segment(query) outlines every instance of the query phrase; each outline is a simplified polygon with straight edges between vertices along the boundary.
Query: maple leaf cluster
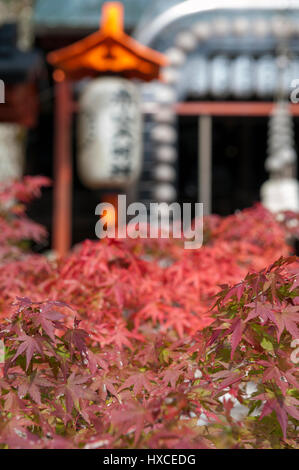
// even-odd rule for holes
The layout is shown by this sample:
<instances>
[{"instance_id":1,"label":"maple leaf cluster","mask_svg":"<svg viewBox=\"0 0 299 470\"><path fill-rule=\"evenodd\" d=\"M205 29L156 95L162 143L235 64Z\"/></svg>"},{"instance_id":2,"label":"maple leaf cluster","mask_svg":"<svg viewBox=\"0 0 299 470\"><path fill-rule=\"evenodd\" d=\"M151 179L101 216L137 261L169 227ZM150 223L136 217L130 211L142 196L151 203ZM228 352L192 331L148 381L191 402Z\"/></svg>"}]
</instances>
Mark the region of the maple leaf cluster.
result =
<instances>
[{"instance_id":1,"label":"maple leaf cluster","mask_svg":"<svg viewBox=\"0 0 299 470\"><path fill-rule=\"evenodd\" d=\"M34 241L38 243L45 239L47 234L45 229L40 225L33 222L26 215L26 204L35 198L40 196L42 187L49 186L50 182L47 178L41 177L33 177L27 176L21 181L17 181L13 183L0 183L0 265L5 262L11 259L16 259L22 257L26 244L30 241Z\"/></svg>"},{"instance_id":2,"label":"maple leaf cluster","mask_svg":"<svg viewBox=\"0 0 299 470\"><path fill-rule=\"evenodd\" d=\"M299 263L285 240L290 237L285 225L261 206L261 204L226 218L207 217L204 224L204 246L199 250L184 250L183 240L104 240L100 242L86 241L63 260L51 261L40 255L15 252L15 244L7 243L6 256L0 263L0 337L5 347L5 361L0 370L0 447L7 448L249 448L298 448L299 396L296 344L299 339ZM30 180L19 184L19 190L6 188L0 201L13 198L26 204L34 194L38 195L41 182Z\"/></svg>"}]
</instances>

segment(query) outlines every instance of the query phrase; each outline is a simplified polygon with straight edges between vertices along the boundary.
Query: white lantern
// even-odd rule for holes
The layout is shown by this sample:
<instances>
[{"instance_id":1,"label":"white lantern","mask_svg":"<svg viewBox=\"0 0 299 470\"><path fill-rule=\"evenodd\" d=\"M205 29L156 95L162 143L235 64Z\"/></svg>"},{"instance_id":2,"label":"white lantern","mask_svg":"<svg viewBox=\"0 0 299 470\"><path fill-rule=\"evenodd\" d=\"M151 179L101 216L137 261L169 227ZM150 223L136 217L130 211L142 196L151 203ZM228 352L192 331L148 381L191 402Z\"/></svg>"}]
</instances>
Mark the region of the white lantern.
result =
<instances>
[{"instance_id":1,"label":"white lantern","mask_svg":"<svg viewBox=\"0 0 299 470\"><path fill-rule=\"evenodd\" d=\"M183 31L178 34L175 41L176 46L183 50L183 51L190 52L194 50L197 45L198 42L196 37L191 33L193 32Z\"/></svg>"},{"instance_id":2,"label":"white lantern","mask_svg":"<svg viewBox=\"0 0 299 470\"><path fill-rule=\"evenodd\" d=\"M177 117L175 113L172 108L166 107L160 107L157 111L153 116L154 121L158 123L168 124L171 123L171 124L175 123Z\"/></svg>"},{"instance_id":3,"label":"white lantern","mask_svg":"<svg viewBox=\"0 0 299 470\"><path fill-rule=\"evenodd\" d=\"M294 77L299 77L299 61L298 59L294 59L289 62L290 63L287 62L286 66L283 71L283 84L282 84L284 92L290 94L292 90L292 83L294 79Z\"/></svg>"},{"instance_id":4,"label":"white lantern","mask_svg":"<svg viewBox=\"0 0 299 470\"><path fill-rule=\"evenodd\" d=\"M178 72L175 67L165 67L162 72L162 78L163 80L166 84L171 85L175 84L178 78Z\"/></svg>"},{"instance_id":5,"label":"white lantern","mask_svg":"<svg viewBox=\"0 0 299 470\"><path fill-rule=\"evenodd\" d=\"M151 132L151 136L152 138L155 142L159 142L163 144L173 144L175 143L177 138L177 134L175 129L173 126L164 124L157 124L153 129Z\"/></svg>"},{"instance_id":6,"label":"white lantern","mask_svg":"<svg viewBox=\"0 0 299 470\"><path fill-rule=\"evenodd\" d=\"M235 33L239 36L243 36L249 33L250 28L250 24L246 17L239 17L238 19L237 17L233 23L233 29Z\"/></svg>"},{"instance_id":7,"label":"white lantern","mask_svg":"<svg viewBox=\"0 0 299 470\"><path fill-rule=\"evenodd\" d=\"M177 152L175 147L171 145L167 145L161 144L163 145L158 146L156 150L156 155L157 161L164 163L172 164L176 162L177 158Z\"/></svg>"},{"instance_id":8,"label":"white lantern","mask_svg":"<svg viewBox=\"0 0 299 470\"><path fill-rule=\"evenodd\" d=\"M275 180L269 180L264 183L261 188L261 197L263 205L269 210L273 212L287 211L291 211L298 212L299 208L299 184L297 180L290 178L282 178Z\"/></svg>"},{"instance_id":9,"label":"white lantern","mask_svg":"<svg viewBox=\"0 0 299 470\"><path fill-rule=\"evenodd\" d=\"M140 97L138 90L134 84L127 80L120 78L109 78L92 79L86 86L79 100L79 109L78 132L79 145L77 162L79 176L84 184L91 189L96 189L116 186L124 188L137 180L141 173L142 161L142 117Z\"/></svg>"},{"instance_id":10,"label":"white lantern","mask_svg":"<svg viewBox=\"0 0 299 470\"><path fill-rule=\"evenodd\" d=\"M217 18L213 21L212 26L214 34L219 37L226 36L230 34L231 27L231 23L227 18L223 17L218 17L220 18Z\"/></svg>"},{"instance_id":11,"label":"white lantern","mask_svg":"<svg viewBox=\"0 0 299 470\"><path fill-rule=\"evenodd\" d=\"M1 123L0 126L0 182L6 182L10 180L20 179L23 175L25 156L25 131L20 125L7 123Z\"/></svg>"},{"instance_id":12,"label":"white lantern","mask_svg":"<svg viewBox=\"0 0 299 470\"><path fill-rule=\"evenodd\" d=\"M211 26L208 22L199 22L198 24L197 22L193 28L193 32L199 41L200 40L207 40L213 33Z\"/></svg>"},{"instance_id":13,"label":"white lantern","mask_svg":"<svg viewBox=\"0 0 299 470\"><path fill-rule=\"evenodd\" d=\"M257 61L256 68L256 81L257 95L263 97L268 96L272 96L277 90L277 84L279 80L278 72L275 61L271 55L265 55L260 57Z\"/></svg>"},{"instance_id":14,"label":"white lantern","mask_svg":"<svg viewBox=\"0 0 299 470\"><path fill-rule=\"evenodd\" d=\"M154 171L155 179L159 181L172 182L176 181L176 171L174 167L166 164L161 164L157 165Z\"/></svg>"},{"instance_id":15,"label":"white lantern","mask_svg":"<svg viewBox=\"0 0 299 470\"><path fill-rule=\"evenodd\" d=\"M170 48L172 49L168 49L165 53L165 57L166 56L171 66L178 67L183 65L186 59L186 56L184 52L179 48Z\"/></svg>"},{"instance_id":16,"label":"white lantern","mask_svg":"<svg viewBox=\"0 0 299 470\"><path fill-rule=\"evenodd\" d=\"M170 184L162 183L164 184L160 184L155 188L154 193L154 197L159 201L167 202L171 202L175 200L177 196L177 195L175 187Z\"/></svg>"},{"instance_id":17,"label":"white lantern","mask_svg":"<svg viewBox=\"0 0 299 470\"><path fill-rule=\"evenodd\" d=\"M237 96L247 97L253 93L253 81L255 64L253 59L250 56L242 55L235 59L232 63L231 67L232 71L231 88L231 93Z\"/></svg>"},{"instance_id":18,"label":"white lantern","mask_svg":"<svg viewBox=\"0 0 299 470\"><path fill-rule=\"evenodd\" d=\"M266 19L262 18L259 18L255 20L252 25L253 33L254 34L259 37L262 38L266 37L269 33L270 32L269 23Z\"/></svg>"},{"instance_id":19,"label":"white lantern","mask_svg":"<svg viewBox=\"0 0 299 470\"><path fill-rule=\"evenodd\" d=\"M219 97L223 97L229 93L231 78L231 73L230 62L227 57L223 55L220 55L213 58L211 62L211 74L210 85L213 95Z\"/></svg>"},{"instance_id":20,"label":"white lantern","mask_svg":"<svg viewBox=\"0 0 299 470\"><path fill-rule=\"evenodd\" d=\"M188 59L186 63L182 68L180 74L180 78L178 82L177 89L178 99L183 101L188 93L194 94L197 96L204 96L209 93L210 79L209 66L209 62L206 57L200 55L196 55Z\"/></svg>"}]
</instances>

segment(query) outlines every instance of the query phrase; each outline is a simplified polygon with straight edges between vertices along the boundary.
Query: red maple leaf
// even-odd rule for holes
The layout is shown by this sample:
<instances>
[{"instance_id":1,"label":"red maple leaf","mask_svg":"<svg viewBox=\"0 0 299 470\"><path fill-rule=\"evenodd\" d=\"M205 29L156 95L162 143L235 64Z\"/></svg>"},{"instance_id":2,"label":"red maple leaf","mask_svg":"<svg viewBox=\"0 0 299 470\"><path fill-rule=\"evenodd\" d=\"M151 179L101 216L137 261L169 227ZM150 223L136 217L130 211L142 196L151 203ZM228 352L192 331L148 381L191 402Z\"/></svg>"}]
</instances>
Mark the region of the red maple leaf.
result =
<instances>
[{"instance_id":1,"label":"red maple leaf","mask_svg":"<svg viewBox=\"0 0 299 470\"><path fill-rule=\"evenodd\" d=\"M73 371L72 374L65 380L64 384L58 386L56 390L56 398L62 395L65 396L66 408L69 413L71 413L74 405L78 410L79 406L79 399L96 400L98 395L93 391L83 386L88 382L89 382L91 377L89 376L76 375Z\"/></svg>"},{"instance_id":2,"label":"red maple leaf","mask_svg":"<svg viewBox=\"0 0 299 470\"><path fill-rule=\"evenodd\" d=\"M152 389L153 385L151 382L154 378L153 374L149 371L145 371L147 372L137 372L128 377L122 386L119 391L121 391L132 386L133 386L134 391L135 395L138 395L143 389L144 388L148 393Z\"/></svg>"},{"instance_id":3,"label":"red maple leaf","mask_svg":"<svg viewBox=\"0 0 299 470\"><path fill-rule=\"evenodd\" d=\"M26 369L27 371L33 356L35 352L39 354L43 356L42 338L39 334L33 337L29 336L22 332L14 341L21 341L22 343L18 348L12 360L12 362L14 361L21 355L25 352L26 354Z\"/></svg>"},{"instance_id":4,"label":"red maple leaf","mask_svg":"<svg viewBox=\"0 0 299 470\"><path fill-rule=\"evenodd\" d=\"M171 387L174 388L176 387L176 384L179 378L185 372L180 368L179 368L174 367L166 369L167 370L162 373L162 381L167 387L170 382Z\"/></svg>"},{"instance_id":5,"label":"red maple leaf","mask_svg":"<svg viewBox=\"0 0 299 470\"><path fill-rule=\"evenodd\" d=\"M72 359L75 350L78 350L84 363L87 363L88 359L87 345L86 342L89 336L89 335L85 330L78 328L80 321L75 318L74 323L74 328L68 330L64 337L64 338L68 345L70 350L71 358Z\"/></svg>"},{"instance_id":6,"label":"red maple leaf","mask_svg":"<svg viewBox=\"0 0 299 470\"><path fill-rule=\"evenodd\" d=\"M106 376L108 375L104 374L102 375L97 375L93 378L91 388L91 390L96 391L98 392L100 397L105 400L107 396L107 391L112 395L116 397L116 398L120 398L114 384L115 383L117 383L118 379L114 380L110 378Z\"/></svg>"},{"instance_id":7,"label":"red maple leaf","mask_svg":"<svg viewBox=\"0 0 299 470\"><path fill-rule=\"evenodd\" d=\"M282 308L279 312L275 311L273 316L273 320L276 325L278 329L277 334L278 341L280 341L280 338L283 331L285 329L291 334L293 338L298 339L299 337L299 330L296 323L299 323L299 311L298 306L293 306L289 305Z\"/></svg>"},{"instance_id":8,"label":"red maple leaf","mask_svg":"<svg viewBox=\"0 0 299 470\"><path fill-rule=\"evenodd\" d=\"M42 404L41 399L40 387L53 387L53 383L36 371L35 371L29 376L18 376L16 382L18 390L18 396L23 399L28 393L31 397L36 403L40 405Z\"/></svg>"},{"instance_id":9,"label":"red maple leaf","mask_svg":"<svg viewBox=\"0 0 299 470\"><path fill-rule=\"evenodd\" d=\"M146 427L147 424L153 424L154 420L151 411L147 409L143 406L137 402L131 401L123 406L121 409L116 409L111 412L111 423L118 428L120 434L125 434L129 432L134 432L134 445L136 445L139 439L142 432Z\"/></svg>"},{"instance_id":10,"label":"red maple leaf","mask_svg":"<svg viewBox=\"0 0 299 470\"><path fill-rule=\"evenodd\" d=\"M241 340L243 331L244 331L244 324L243 320L239 319L233 326L233 330L231 338L231 358L232 360L235 352L235 351L239 344Z\"/></svg>"}]
</instances>

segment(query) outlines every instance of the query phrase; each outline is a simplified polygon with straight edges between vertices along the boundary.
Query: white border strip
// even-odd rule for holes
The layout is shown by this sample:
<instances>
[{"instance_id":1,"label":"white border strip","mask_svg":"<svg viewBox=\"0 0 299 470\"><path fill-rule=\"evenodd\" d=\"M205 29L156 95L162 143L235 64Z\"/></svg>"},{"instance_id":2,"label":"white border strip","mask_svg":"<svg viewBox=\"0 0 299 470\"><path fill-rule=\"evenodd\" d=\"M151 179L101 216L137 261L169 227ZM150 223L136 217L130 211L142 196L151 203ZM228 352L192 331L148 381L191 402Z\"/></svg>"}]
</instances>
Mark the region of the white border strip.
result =
<instances>
[{"instance_id":1,"label":"white border strip","mask_svg":"<svg viewBox=\"0 0 299 470\"><path fill-rule=\"evenodd\" d=\"M281 12L287 10L299 10L299 0L231 0L227 1L219 0L209 0L209 5L202 5L200 0L187 0L170 8L152 21L148 27L144 27L141 31L137 31L136 35L136 39L140 42L146 45L150 45L161 32L165 28L177 20L193 14L217 10L269 10Z\"/></svg>"}]
</instances>

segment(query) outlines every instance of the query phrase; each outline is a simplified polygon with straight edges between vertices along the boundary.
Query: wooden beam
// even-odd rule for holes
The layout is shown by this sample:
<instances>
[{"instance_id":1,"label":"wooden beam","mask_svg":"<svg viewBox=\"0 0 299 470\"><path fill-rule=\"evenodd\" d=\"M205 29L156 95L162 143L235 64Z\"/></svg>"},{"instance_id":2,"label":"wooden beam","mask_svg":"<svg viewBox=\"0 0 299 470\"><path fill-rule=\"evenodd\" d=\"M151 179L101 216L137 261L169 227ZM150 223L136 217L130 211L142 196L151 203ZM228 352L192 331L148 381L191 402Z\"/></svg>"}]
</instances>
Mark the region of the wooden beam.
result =
<instances>
[{"instance_id":1,"label":"wooden beam","mask_svg":"<svg viewBox=\"0 0 299 470\"><path fill-rule=\"evenodd\" d=\"M186 115L190 116L193 115L197 116L201 115L220 116L230 116L259 117L268 116L272 113L276 103L270 102L228 102L183 102L175 104L175 110L178 115ZM290 111L294 117L299 116L299 105L295 104L290 104Z\"/></svg>"},{"instance_id":2,"label":"wooden beam","mask_svg":"<svg viewBox=\"0 0 299 470\"><path fill-rule=\"evenodd\" d=\"M72 238L72 160L71 137L71 129L72 117L70 84L66 81L55 83L55 139L54 172L54 197L53 220L53 248L59 257L64 257L71 248Z\"/></svg>"}]
</instances>

